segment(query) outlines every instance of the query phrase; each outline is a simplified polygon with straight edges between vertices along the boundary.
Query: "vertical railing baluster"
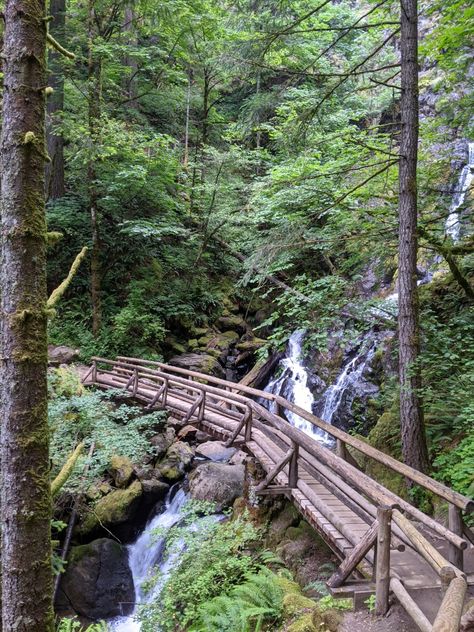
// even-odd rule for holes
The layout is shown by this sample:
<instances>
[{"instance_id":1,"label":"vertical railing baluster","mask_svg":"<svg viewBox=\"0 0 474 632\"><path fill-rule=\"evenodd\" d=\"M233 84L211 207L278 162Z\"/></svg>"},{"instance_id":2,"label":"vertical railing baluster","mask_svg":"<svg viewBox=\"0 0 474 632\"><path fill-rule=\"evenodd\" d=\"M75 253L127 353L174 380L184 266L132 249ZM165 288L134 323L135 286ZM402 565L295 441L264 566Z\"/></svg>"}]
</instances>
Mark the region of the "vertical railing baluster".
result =
<instances>
[{"instance_id":1,"label":"vertical railing baluster","mask_svg":"<svg viewBox=\"0 0 474 632\"><path fill-rule=\"evenodd\" d=\"M450 531L463 538L463 519L461 509L452 504L449 504L448 513L448 526ZM454 545L450 542L448 552L448 561L461 570L463 570L463 551Z\"/></svg>"},{"instance_id":2,"label":"vertical railing baluster","mask_svg":"<svg viewBox=\"0 0 474 632\"><path fill-rule=\"evenodd\" d=\"M91 379L93 383L96 383L97 381L97 364L96 360L93 360L92 366L92 370Z\"/></svg>"},{"instance_id":3,"label":"vertical railing baluster","mask_svg":"<svg viewBox=\"0 0 474 632\"><path fill-rule=\"evenodd\" d=\"M297 487L298 477L298 467L299 447L296 442L292 441L292 445L293 453L289 463L289 470L288 481L289 487L293 489Z\"/></svg>"},{"instance_id":4,"label":"vertical railing baluster","mask_svg":"<svg viewBox=\"0 0 474 632\"><path fill-rule=\"evenodd\" d=\"M375 569L376 597L375 608L375 614L381 616L385 615L389 608L390 574L390 555L391 533L391 521L392 509L388 506L381 506L377 508L377 514L378 528L376 554Z\"/></svg>"},{"instance_id":5,"label":"vertical railing baluster","mask_svg":"<svg viewBox=\"0 0 474 632\"><path fill-rule=\"evenodd\" d=\"M138 389L138 369L139 368L135 367L134 372L134 378L132 394L134 396L136 396Z\"/></svg>"},{"instance_id":6,"label":"vertical railing baluster","mask_svg":"<svg viewBox=\"0 0 474 632\"><path fill-rule=\"evenodd\" d=\"M253 410L250 406L248 409L248 415L245 427L245 442L247 442L251 441L252 435L252 426Z\"/></svg>"}]
</instances>

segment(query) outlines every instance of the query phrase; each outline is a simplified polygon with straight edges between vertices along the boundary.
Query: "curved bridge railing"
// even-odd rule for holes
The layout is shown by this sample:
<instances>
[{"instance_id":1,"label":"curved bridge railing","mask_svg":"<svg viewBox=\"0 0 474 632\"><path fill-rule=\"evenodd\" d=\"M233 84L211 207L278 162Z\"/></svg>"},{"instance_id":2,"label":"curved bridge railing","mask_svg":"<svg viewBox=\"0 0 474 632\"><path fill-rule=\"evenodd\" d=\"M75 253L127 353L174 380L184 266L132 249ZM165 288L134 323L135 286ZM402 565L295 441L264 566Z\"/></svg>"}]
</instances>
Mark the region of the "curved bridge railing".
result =
<instances>
[{"instance_id":1,"label":"curved bridge railing","mask_svg":"<svg viewBox=\"0 0 474 632\"><path fill-rule=\"evenodd\" d=\"M150 408L166 408L186 423L197 424L209 432L226 440L228 445L241 443L261 464L266 474L255 491L259 494L285 494L295 505L341 559L341 565L327 583L334 593L354 573L360 577L375 574L376 612L384 615L388 609L390 590L394 593L422 631L458 630L468 582L463 570L464 551L474 543L474 535L464 523L463 514L474 510L474 501L320 419L279 396L204 374L156 362L120 356L113 360L95 357L83 383L102 387L126 389ZM361 471L351 452L362 454L412 481L448 504L448 526L429 516ZM438 586L443 599L436 617L432 623L421 610L412 595L415 590ZM296 414L335 440L335 451L289 424L284 416L285 412ZM419 523L427 532L447 546L447 552L441 552L411 521ZM268 400L271 411L254 399Z\"/></svg>"}]
</instances>

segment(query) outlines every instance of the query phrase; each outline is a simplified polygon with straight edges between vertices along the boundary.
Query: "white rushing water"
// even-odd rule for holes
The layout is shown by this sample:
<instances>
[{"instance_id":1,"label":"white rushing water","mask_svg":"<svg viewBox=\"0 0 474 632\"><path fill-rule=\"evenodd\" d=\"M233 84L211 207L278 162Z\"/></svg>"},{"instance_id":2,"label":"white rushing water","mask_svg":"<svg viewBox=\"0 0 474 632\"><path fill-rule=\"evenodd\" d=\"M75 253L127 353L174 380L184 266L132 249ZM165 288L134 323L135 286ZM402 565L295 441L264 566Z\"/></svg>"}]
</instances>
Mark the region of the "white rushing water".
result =
<instances>
[{"instance_id":1,"label":"white rushing water","mask_svg":"<svg viewBox=\"0 0 474 632\"><path fill-rule=\"evenodd\" d=\"M321 414L321 418L328 423L332 423L334 418L340 410L343 403L350 408L357 392L357 387L367 366L371 362L376 350L376 343L371 340L371 332L368 332L355 356L347 361L343 367L335 383L329 386L324 393L322 400L324 404ZM345 394L347 399L343 402Z\"/></svg>"},{"instance_id":2,"label":"white rushing water","mask_svg":"<svg viewBox=\"0 0 474 632\"><path fill-rule=\"evenodd\" d=\"M464 202L466 194L470 187L474 177L474 141L468 144L468 161L462 170L455 190L447 219L445 225L445 231L448 236L452 238L454 242L458 241L460 237L461 226L459 209Z\"/></svg>"},{"instance_id":3,"label":"white rushing water","mask_svg":"<svg viewBox=\"0 0 474 632\"><path fill-rule=\"evenodd\" d=\"M166 530L177 524L182 518L181 510L186 501L186 495L180 488L173 497L171 489L168 494L163 512L153 518L147 525L135 542L128 547L128 559L134 582L135 590L135 605L134 612L128 616L118 617L108 622L109 629L114 632L139 632L141 626L139 622L135 620L136 606L150 600L157 595L165 582L169 573L177 559L179 553L177 552L169 556L163 561L161 560L163 553L165 541L165 537L157 538L153 535L157 529ZM159 580L150 593L144 594L141 588L144 582L150 578L150 574L157 566L161 572Z\"/></svg>"},{"instance_id":4,"label":"white rushing water","mask_svg":"<svg viewBox=\"0 0 474 632\"><path fill-rule=\"evenodd\" d=\"M286 357L279 362L279 377L272 379L264 389L267 392L281 395L311 414L314 398L308 384L309 376L302 362L302 346L305 332L301 329L293 333L288 342ZM286 415L290 423L312 437L323 442L327 442L328 438L326 434L306 420L290 411L286 411Z\"/></svg>"}]
</instances>

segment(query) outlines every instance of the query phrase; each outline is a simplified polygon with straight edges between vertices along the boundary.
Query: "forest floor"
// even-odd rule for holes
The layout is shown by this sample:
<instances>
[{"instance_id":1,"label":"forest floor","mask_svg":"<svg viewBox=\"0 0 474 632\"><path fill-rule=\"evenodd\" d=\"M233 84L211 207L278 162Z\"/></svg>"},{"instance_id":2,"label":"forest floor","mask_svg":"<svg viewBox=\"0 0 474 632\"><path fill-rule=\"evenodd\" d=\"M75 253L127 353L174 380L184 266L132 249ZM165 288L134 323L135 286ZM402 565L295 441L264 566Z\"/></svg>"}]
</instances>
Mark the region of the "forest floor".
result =
<instances>
[{"instance_id":1,"label":"forest floor","mask_svg":"<svg viewBox=\"0 0 474 632\"><path fill-rule=\"evenodd\" d=\"M400 605L396 604L391 607L387 616L383 617L378 617L367 612L359 611L346 613L339 632L418 632L418 628L409 616Z\"/></svg>"}]
</instances>

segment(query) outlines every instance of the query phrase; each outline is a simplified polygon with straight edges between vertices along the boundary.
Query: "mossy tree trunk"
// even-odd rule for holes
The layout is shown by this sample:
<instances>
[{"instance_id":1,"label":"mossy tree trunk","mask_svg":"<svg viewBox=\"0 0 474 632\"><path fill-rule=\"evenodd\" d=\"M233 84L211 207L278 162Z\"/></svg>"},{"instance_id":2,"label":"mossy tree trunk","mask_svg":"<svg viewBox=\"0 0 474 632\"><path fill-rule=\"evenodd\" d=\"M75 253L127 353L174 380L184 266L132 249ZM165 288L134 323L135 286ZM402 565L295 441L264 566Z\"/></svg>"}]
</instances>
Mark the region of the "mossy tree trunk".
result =
<instances>
[{"instance_id":1,"label":"mossy tree trunk","mask_svg":"<svg viewBox=\"0 0 474 632\"><path fill-rule=\"evenodd\" d=\"M422 409L418 392L421 385L420 372L416 365L419 353L418 294L417 283L417 172L418 120L418 49L417 0L401 0L401 36L400 40L401 56L401 121L399 185L399 346L400 412L402 451L405 463L423 472L428 470L428 458Z\"/></svg>"},{"instance_id":2,"label":"mossy tree trunk","mask_svg":"<svg viewBox=\"0 0 474 632\"><path fill-rule=\"evenodd\" d=\"M3 122L1 141L1 315L0 348L1 356L0 393L2 412L1 420L2 628L4 632L51 632L53 628L50 522L51 514L47 412L47 396L46 227L44 202L45 138L46 32L44 0L7 0L4 11L5 26L3 56L4 65Z\"/></svg>"}]
</instances>

